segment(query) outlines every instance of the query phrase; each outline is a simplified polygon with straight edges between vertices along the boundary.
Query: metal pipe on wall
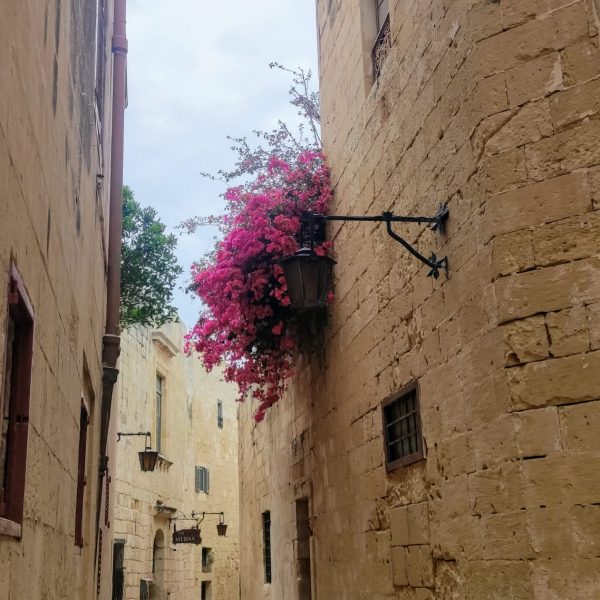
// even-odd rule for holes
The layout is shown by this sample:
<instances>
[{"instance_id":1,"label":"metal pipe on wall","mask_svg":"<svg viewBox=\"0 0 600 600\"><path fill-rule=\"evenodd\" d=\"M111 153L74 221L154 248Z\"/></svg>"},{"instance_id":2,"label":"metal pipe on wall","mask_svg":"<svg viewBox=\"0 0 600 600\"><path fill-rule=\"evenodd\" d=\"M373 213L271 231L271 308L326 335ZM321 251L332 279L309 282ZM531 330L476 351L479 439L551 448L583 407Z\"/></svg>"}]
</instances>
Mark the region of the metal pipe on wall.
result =
<instances>
[{"instance_id":1,"label":"metal pipe on wall","mask_svg":"<svg viewBox=\"0 0 600 600\"><path fill-rule=\"evenodd\" d=\"M124 139L124 116L126 100L126 72L128 44L126 33L126 0L114 0L114 26L112 42L112 50L114 58L113 67L112 124L109 233L106 314L106 323L103 341L103 381L102 415L100 452L102 457L106 456L107 437L112 403L112 392L118 373L116 366L120 350L120 329L119 324L120 312L121 259L123 183Z\"/></svg>"},{"instance_id":2,"label":"metal pipe on wall","mask_svg":"<svg viewBox=\"0 0 600 600\"><path fill-rule=\"evenodd\" d=\"M108 464L107 445L114 386L118 376L117 362L120 351L120 305L122 232L124 139L124 116L126 104L126 77L128 42L126 35L126 0L114 0L113 11L113 34L111 46L113 58L112 113L111 149L111 173L110 180L108 246L105 332L103 338L102 358L103 378L101 406L98 487L96 510L95 562L97 566L97 585L100 586L100 576L99 572L102 532L100 524L101 516L103 482L106 476L107 485L110 480L107 472ZM108 504L109 500L107 487L105 499L105 524L108 525Z\"/></svg>"}]
</instances>

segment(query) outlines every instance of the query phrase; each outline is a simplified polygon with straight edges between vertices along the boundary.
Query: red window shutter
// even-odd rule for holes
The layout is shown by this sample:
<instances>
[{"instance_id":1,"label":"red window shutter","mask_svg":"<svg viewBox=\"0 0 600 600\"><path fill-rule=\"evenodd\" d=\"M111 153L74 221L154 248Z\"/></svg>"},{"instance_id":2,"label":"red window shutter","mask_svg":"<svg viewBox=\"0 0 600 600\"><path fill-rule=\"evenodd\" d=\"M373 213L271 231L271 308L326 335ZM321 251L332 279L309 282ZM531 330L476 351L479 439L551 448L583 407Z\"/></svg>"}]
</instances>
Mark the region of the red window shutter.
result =
<instances>
[{"instance_id":1,"label":"red window shutter","mask_svg":"<svg viewBox=\"0 0 600 600\"><path fill-rule=\"evenodd\" d=\"M83 514L84 492L85 483L87 443L88 413L84 404L82 402L80 413L80 426L79 443L78 466L78 473L76 497L75 535L75 544L80 547L83 547Z\"/></svg>"},{"instance_id":2,"label":"red window shutter","mask_svg":"<svg viewBox=\"0 0 600 600\"><path fill-rule=\"evenodd\" d=\"M7 375L10 379L10 398L6 399L9 403L9 414L3 510L0 516L22 525L24 502L29 415L30 390L33 348L34 314L22 281L15 268L12 268L8 308L10 317L14 325L14 334L12 352L12 363L10 371Z\"/></svg>"}]
</instances>

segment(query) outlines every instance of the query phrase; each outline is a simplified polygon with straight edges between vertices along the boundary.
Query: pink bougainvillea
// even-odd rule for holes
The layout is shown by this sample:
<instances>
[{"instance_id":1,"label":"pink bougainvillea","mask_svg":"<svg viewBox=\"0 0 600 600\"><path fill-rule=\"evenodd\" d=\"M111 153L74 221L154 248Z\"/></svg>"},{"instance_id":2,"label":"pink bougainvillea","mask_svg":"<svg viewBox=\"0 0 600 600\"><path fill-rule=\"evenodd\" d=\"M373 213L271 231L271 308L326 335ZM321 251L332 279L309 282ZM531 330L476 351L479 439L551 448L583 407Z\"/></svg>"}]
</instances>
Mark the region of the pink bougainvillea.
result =
<instances>
[{"instance_id":1,"label":"pink bougainvillea","mask_svg":"<svg viewBox=\"0 0 600 600\"><path fill-rule=\"evenodd\" d=\"M195 326L187 335L186 350L199 352L208 371L218 364L225 364L225 378L238 384L240 401L249 395L260 402L254 418L261 421L267 409L280 398L286 387L286 381L294 372L298 341L283 271L277 262L299 250L298 237L302 214L305 210L326 215L331 195L329 172L322 155L318 151L309 150L300 153L292 164L274 156L269 160L266 172L260 173L250 185L229 188L225 195L227 205L224 226L225 234L211 260L192 267L193 288L206 307ZM321 255L329 251L332 243L326 242L314 250Z\"/></svg>"}]
</instances>

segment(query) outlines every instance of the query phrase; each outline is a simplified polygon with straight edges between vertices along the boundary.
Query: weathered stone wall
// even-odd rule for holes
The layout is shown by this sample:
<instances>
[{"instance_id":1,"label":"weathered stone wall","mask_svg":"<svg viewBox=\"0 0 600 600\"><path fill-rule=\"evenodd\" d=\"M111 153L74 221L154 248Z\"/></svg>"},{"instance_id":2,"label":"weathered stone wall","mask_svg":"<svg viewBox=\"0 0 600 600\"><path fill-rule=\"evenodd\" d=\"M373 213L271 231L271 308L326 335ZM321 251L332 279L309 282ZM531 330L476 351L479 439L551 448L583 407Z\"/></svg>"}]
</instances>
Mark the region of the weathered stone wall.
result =
<instances>
[{"instance_id":1,"label":"weathered stone wall","mask_svg":"<svg viewBox=\"0 0 600 600\"><path fill-rule=\"evenodd\" d=\"M296 580L298 549L294 502L306 496L310 502L313 599L588 599L600 597L600 438L596 429L600 418L600 262L598 258L600 190L600 59L597 3L589 0L466 0L390 1L391 47L377 82L373 82L370 55L374 39L373 3L367 0L317 0L324 144L336 191L334 213L432 214L445 202L451 213L445 236L411 224L398 229L425 254L449 255L450 278L428 279L425 268L386 235L381 224L337 223L329 230L336 243L335 300L326 334L325 360L307 363L284 398L259 425L252 424L250 405L240 414L241 532L241 581L243 598L301 599ZM419 382L426 460L385 474L380 401L416 378ZM261 512L272 512L273 582L265 585L262 568Z\"/></svg>"},{"instance_id":2,"label":"weathered stone wall","mask_svg":"<svg viewBox=\"0 0 600 600\"><path fill-rule=\"evenodd\" d=\"M108 191L96 182L109 153L109 135L105 132L104 145L98 146L94 112L94 82L96 6L95 0L25 0L0 2L0 374L4 375L8 281L11 263L19 270L34 308L35 319L23 528L20 541L0 533L0 598L86 599L110 597L110 550L102 553L104 567L98 584L95 562L96 509L98 496L99 424L102 388L101 357L105 299L105 260L104 225L107 220ZM90 410L83 520L84 549L76 548L74 536L81 396L85 397ZM110 49L107 50L106 126L110 132ZM111 535L102 518L100 523L106 540ZM112 9L109 1L109 34Z\"/></svg>"},{"instance_id":3,"label":"weathered stone wall","mask_svg":"<svg viewBox=\"0 0 600 600\"><path fill-rule=\"evenodd\" d=\"M156 331L145 328L133 328L123 333L123 349L120 360L121 377L118 386L118 431L129 432L151 431L152 445L156 449L156 373L164 377L161 456L154 472L141 472L137 453L144 448L144 437L123 437L117 447L115 538L125 541L125 600L138 600L140 596L140 579L153 581L151 597L175 600L199 600L202 581L211 582L209 600L236 600L239 596L239 525L237 439L237 414L232 387L224 382L218 370L207 374L198 360L182 353L184 325L172 323ZM217 537L218 516L209 514L201 525L202 546L172 543L172 530L195 527L191 512L224 512L228 528L226 537ZM209 468L209 493L195 492L195 465ZM164 537L164 555L155 565L154 575L152 569L154 540L159 529ZM202 572L202 547L213 549L214 557L211 573ZM217 400L223 401L223 429L217 426ZM169 516L177 517L177 521L169 523ZM162 505L165 509L161 512L156 506Z\"/></svg>"}]
</instances>

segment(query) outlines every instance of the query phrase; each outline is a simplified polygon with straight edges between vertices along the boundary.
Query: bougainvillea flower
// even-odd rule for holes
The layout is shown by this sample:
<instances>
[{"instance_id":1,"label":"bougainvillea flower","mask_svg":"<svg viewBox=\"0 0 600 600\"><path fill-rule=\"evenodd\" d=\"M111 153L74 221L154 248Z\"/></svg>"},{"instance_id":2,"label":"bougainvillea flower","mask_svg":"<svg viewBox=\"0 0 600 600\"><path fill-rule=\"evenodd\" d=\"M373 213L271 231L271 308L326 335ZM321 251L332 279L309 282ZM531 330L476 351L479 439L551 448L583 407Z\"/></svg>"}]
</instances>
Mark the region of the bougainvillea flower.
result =
<instances>
[{"instance_id":1,"label":"bougainvillea flower","mask_svg":"<svg viewBox=\"0 0 600 600\"><path fill-rule=\"evenodd\" d=\"M293 328L285 278L278 261L298 251L298 237L302 213L309 211L326 215L332 195L328 169L321 153L307 150L299 154L293 165L276 156L268 160L267 173L258 173L254 186L229 188L225 194L228 230L218 247L212 262L204 265L196 264L192 269L193 288L206 307L196 324L186 335L186 352L199 352L207 370L225 363L225 378L237 384L241 401L249 394L260 403L254 417L258 421L263 419L268 408L280 399L286 388L286 382L294 373L296 363L297 333ZM314 249L321 257L331 250L332 242L326 242Z\"/></svg>"}]
</instances>

